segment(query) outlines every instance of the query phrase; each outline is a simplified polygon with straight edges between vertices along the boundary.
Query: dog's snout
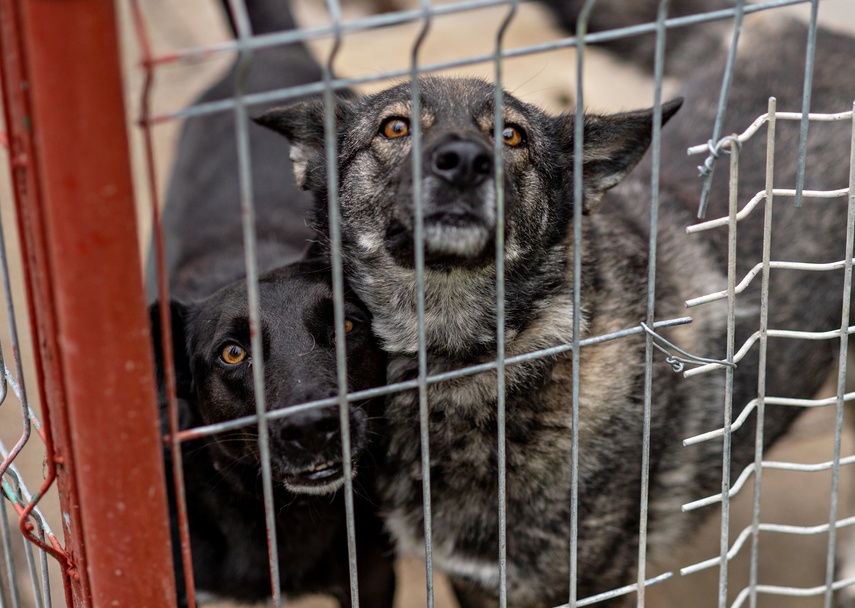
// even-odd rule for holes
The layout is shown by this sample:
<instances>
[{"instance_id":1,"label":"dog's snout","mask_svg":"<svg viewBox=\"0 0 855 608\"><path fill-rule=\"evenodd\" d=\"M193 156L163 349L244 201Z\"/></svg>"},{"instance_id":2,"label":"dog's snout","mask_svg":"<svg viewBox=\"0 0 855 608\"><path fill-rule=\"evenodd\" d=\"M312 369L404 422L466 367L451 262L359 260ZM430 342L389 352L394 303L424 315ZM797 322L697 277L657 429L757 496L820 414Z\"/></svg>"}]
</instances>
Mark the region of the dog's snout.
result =
<instances>
[{"instance_id":1,"label":"dog's snout","mask_svg":"<svg viewBox=\"0 0 855 608\"><path fill-rule=\"evenodd\" d=\"M479 185L493 173L493 160L489 149L484 145L476 141L455 139L441 144L434 150L431 161L431 169L434 174L452 184L461 187L470 187Z\"/></svg>"},{"instance_id":2,"label":"dog's snout","mask_svg":"<svg viewBox=\"0 0 855 608\"><path fill-rule=\"evenodd\" d=\"M284 418L279 429L279 435L282 441L296 449L312 452L319 452L327 448L337 438L339 431L339 411L335 408L326 408L318 410L311 410Z\"/></svg>"}]
</instances>

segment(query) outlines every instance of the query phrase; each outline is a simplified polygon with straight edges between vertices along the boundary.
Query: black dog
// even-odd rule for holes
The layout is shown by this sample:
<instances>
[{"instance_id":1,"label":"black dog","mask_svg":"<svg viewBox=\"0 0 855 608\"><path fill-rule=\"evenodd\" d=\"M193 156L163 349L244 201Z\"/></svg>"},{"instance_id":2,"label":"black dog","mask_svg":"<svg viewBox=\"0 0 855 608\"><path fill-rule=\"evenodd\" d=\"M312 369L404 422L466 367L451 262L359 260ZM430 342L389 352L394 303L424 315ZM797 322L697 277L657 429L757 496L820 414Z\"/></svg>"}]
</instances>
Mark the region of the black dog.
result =
<instances>
[{"instance_id":1,"label":"black dog","mask_svg":"<svg viewBox=\"0 0 855 608\"><path fill-rule=\"evenodd\" d=\"M181 429L256 414L252 368L263 364L267 410L279 410L338 394L333 299L329 262L303 253L313 234L302 219L310 203L278 165L289 152L285 142L255 125L249 126L255 200L262 353L251 352L241 219L236 134L232 112L190 118L183 128L164 213L167 267L172 295L171 314ZM353 471L360 606L390 607L394 593L393 552L376 511L372 477L375 455L381 452L378 402L356 402L349 411L352 462L343 462L339 406L309 409L269 421L270 460L281 588L286 594L321 593L332 595L345 607L351 604L343 489L345 466ZM183 443L182 452L194 578L198 589L243 601L258 601L270 595L271 587L257 428L248 426ZM344 303L349 392L384 384L385 356L372 337L369 313L349 290ZM246 91L264 91L320 79L318 67L303 45L256 51ZM249 0L247 7L255 34L293 27L291 16L268 0ZM177 500L170 480L174 559L181 601L186 597L178 540ZM202 102L233 96L237 67L202 96ZM157 359L163 367L158 304L151 307ZM166 449L167 473L172 477L171 451Z\"/></svg>"},{"instance_id":2,"label":"black dog","mask_svg":"<svg viewBox=\"0 0 855 608\"><path fill-rule=\"evenodd\" d=\"M344 501L341 491L343 468L338 406L308 410L269 422L270 452L282 590L291 593L324 593L334 595L344 607L350 603ZM270 594L270 582L257 430L247 427L188 442L183 445L184 473L195 582L201 590L245 601L258 601ZM334 395L337 391L332 289L326 264L305 261L276 269L262 276L259 282L264 350L265 391L269 409L281 409ZM172 305L173 331L182 429L254 415L252 367L262 362L250 350L245 282L238 280L198 303ZM391 554L372 500L372 453L365 453L369 432L377 432L375 403L356 403L350 412L359 572L360 605L390 606L394 585L391 569ZM370 333L370 317L359 302L350 298L346 304L349 389L355 391L383 384L385 359ZM170 500L175 514L175 495L170 484ZM176 564L181 564L176 544Z\"/></svg>"}]
</instances>

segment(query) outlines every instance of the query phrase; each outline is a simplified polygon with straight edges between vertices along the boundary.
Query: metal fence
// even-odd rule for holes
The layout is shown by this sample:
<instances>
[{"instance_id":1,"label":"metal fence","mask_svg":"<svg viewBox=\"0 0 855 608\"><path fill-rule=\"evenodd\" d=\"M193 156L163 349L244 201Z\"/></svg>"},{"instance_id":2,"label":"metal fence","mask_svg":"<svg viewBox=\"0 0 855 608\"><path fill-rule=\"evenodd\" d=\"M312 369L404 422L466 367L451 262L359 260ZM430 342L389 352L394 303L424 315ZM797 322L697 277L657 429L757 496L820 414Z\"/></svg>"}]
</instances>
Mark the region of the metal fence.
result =
<instances>
[{"instance_id":1,"label":"metal fence","mask_svg":"<svg viewBox=\"0 0 855 608\"><path fill-rule=\"evenodd\" d=\"M424 584L400 576L396 606L452 602L433 563L428 388L443 382L489 372L496 374L498 504L499 539L496 560L500 605L508 598L505 369L523 362L561 355L572 359L571 490L568 606L596 605L622 597L639 606L832 606L837 592L855 581L837 569L838 531L855 523L845 506L845 467L855 460L845 449L844 403L855 396L846 390L855 197L855 151L838 159L850 180L833 188L814 187L804 175L812 149L807 136L831 121L855 140L855 116L850 105L828 113L812 113L811 82L820 1L778 0L668 18L669 0L660 1L655 21L596 31L587 28L600 3L590 0L581 5L575 33L556 28L540 4L501 0L394 3L390 11L374 14L375 5L297 3L295 9L302 28L254 36L244 0L229 0L237 36L182 46L158 33L173 8L144 0L116 2L127 45L141 60L131 66L124 99L136 114L125 124L113 7L75 0L57 11L55 2L0 2L9 186L3 193L3 235L12 242L10 197L14 196L17 232L11 246L0 243L9 329L0 412L3 492L0 606L172 606L175 592L161 452L170 451L179 505L175 514L189 605L195 605L189 524L183 498L182 443L237 429L257 428L269 552L276 556L274 488L270 467L269 424L300 411L340 405L345 462L351 461L348 410L353 401L417 390L424 491ZM583 338L582 255L574 249L572 342L506 357L504 257L496 256L496 303L496 360L458 370L430 374L426 340L424 248L414 247L419 345L413 379L349 394L344 335L344 283L333 112L325 114L330 199L329 230L334 292L338 396L289 409L271 410L265 402L263 365L253 369L256 415L180 430L174 381L166 354L170 433L161 443L139 251L149 244L130 203L136 198L142 225L151 222L160 302L168 302L170 277L161 226L161 200L178 122L206 116L232 115L237 146L252 351L262 352L249 128L258 107L318 95L332 108L336 92L411 78L413 116L419 117L419 74L482 69L495 83L496 125L502 125L502 86L510 87L505 67L516 59L575 51L575 66L549 59L543 67L562 88L552 98L575 115L574 175L582 175L583 118L597 44L657 34L646 104L655 108L649 172L649 255L656 260L660 198L660 139L668 134L658 118L672 80L665 76L667 35L688 26L725 25L726 67L712 133L699 132L690 153L705 155L697 188L701 216L714 189L713 173L729 175L729 216L695 223L688 232L719 231L727 244L727 288L687 302L689 311L727 301L727 348L712 361L682 351L665 337L689 318L661 318L655 309L655 262L647 269L647 316L634 324ZM640 476L636 582L587 597L577 597L579 509L580 353L587 347L633 336L645 337L644 410ZM697 539L686 537L670 559L648 564L648 504L654 368L664 360L685 377L723 373L723 426L683 440L686 446L721 443L724 460L708 463L721 474L721 493L682 504L683 512L720 507L718 542L685 552ZM771 99L767 112L731 136L722 131L731 100L730 82L745 15L778 13L800 3L811 6L802 48L807 63L801 107L778 110ZM765 393L765 363L758 365L757 397L746 403L733 401L733 370L753 348L765 362L769 339L840 341L832 394L796 399ZM768 407L834 408L818 435L831 456L819 463L795 450L786 461L768 459L760 424L754 461L732 479L730 437L753 417L764 420ZM789 270L844 274L841 325L810 332L770 326L769 274ZM824 262L772 259L773 205L849 205L849 221L840 259ZM284 89L251 92L243 88L257 52L296 41L310 44L319 59L321 79ZM177 108L160 78L172 84L207 61L236 57L235 96ZM769 555L760 549L772 534L821 538L821 580L811 587L764 579L771 569L789 573L816 549ZM827 511L822 522L806 525L764 519L761 485L769 470L794 474L774 496L794 505L814 501ZM395 27L409 27L408 45L391 51L405 57L404 68L339 69L349 46L394 39ZM472 34L482 45L433 60L422 49L429 37L440 39L455 18L481 18L497 25ZM796 183L773 182L778 123L798 121ZM765 133L766 187L748 200L739 198L739 160L745 149L761 150ZM738 222L763 212L763 259L741 260L737 253ZM760 281L760 325L738 344L735 327L742 293ZM351 595L358 606L352 475L344 468ZM506 39L526 10L552 29L534 34L537 41L511 45ZM731 516L731 499L754 484L746 528L737 528ZM822 497L805 495L796 482L796 473L831 474ZM285 605L279 585L290 564L269 560L273 606ZM574 246L582 242L582 204L573 205ZM419 121L414 119L414 174L421 172ZM32 345L17 339L23 309L28 313ZM22 473L18 466L24 446L36 464ZM132 133L136 162L125 155L127 131ZM57 32L76 32L71 51ZM607 63L622 79L633 68ZM575 180L574 201L583 201L582 180ZM502 172L501 148L495 145L495 167ZM694 573L718 570L712 583ZM498 216L503 217L504 194L499 187ZM524 80L511 84L525 100ZM497 251L503 251L503 230L497 229ZM68 100L68 110L56 111L56 100ZM421 197L415 194L416 218L421 218ZM416 243L424 226L416 219ZM711 549L709 560L693 557ZM199 10L220 10L199 2Z\"/></svg>"}]
</instances>

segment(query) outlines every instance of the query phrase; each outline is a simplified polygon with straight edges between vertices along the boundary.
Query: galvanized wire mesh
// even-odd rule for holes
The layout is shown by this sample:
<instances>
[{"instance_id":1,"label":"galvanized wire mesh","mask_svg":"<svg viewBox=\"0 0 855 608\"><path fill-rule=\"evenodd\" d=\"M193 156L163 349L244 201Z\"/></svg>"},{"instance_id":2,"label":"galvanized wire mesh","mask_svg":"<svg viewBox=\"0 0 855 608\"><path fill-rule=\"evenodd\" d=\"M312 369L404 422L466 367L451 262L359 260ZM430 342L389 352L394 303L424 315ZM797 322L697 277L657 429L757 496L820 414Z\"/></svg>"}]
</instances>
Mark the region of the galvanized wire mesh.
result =
<instances>
[{"instance_id":1,"label":"galvanized wire mesh","mask_svg":"<svg viewBox=\"0 0 855 608\"><path fill-rule=\"evenodd\" d=\"M656 21L603 32L587 32L587 21L598 1L588 0L581 11L576 33L530 46L508 48L504 37L520 9L516 0L477 0L436 5L426 0L388 13L345 19L338 1L328 1L326 23L271 35L253 36L243 0L228 0L237 28L236 40L175 50L159 55L149 47L148 32L159 25L146 17L144 3L131 2L149 85L141 92L142 126L148 145L147 165L155 228L158 224L159 184L151 135L157 125L222 112L234 114L239 152L246 273L254 351L261 352L251 166L247 129L254 107L274 101L284 103L316 93L332 108L335 91L397 78L411 78L412 115L420 113L419 75L487 63L491 66L495 87L495 159L499 224L496 253L496 359L475 367L430 375L425 335L423 227L419 186L422 169L420 120L413 120L416 294L419 340L417 377L409 381L348 395L344 337L344 293L335 115L325 114L329 208L329 231L335 301L336 349L339 396L283 410L269 411L264 401L263 366L253 369L257 415L178 432L176 412L170 432L176 479L181 487L181 442L250 426L258 427L270 554L277 555L267 424L308 409L339 405L345 462L350 462L348 408L353 401L412 389L420 392L419 413L413 422L421 427L424 494L426 605L434 606L428 389L430 385L495 369L499 398L497 403L499 503L484 507L498 510L500 525L498 564L500 606L507 603L505 416L504 385L506 366L568 351L573 359L573 470L578 471L579 385L579 353L587 346L634 335L645 335L644 434L638 439L643 445L638 543L638 573L635 583L590 597L577 597L576 573L586 565L578 563L576 540L578 527L577 476L572 481L569 606L594 605L619 596L635 597L638 606L649 605L647 587L709 568L719 568L717 606L756 606L763 596L821 597L825 606L832 606L833 592L855 582L836 577L837 530L855 523L853 517L839 517L838 482L842 467L855 459L842 453L843 404L854 396L845 391L853 230L855 160L850 160L850 184L835 190L811 190L804 177L809 126L814 122L838 121L855 135L853 112L841 107L836 114L810 114L810 91L818 2L812 2L802 112L777 112L774 104L741 134L722 138L723 117L728 108L730 80L744 15L806 3L802 0L784 0L747 5L739 0L732 9L667 19L668 0L661 1ZM581 174L587 45L644 34L657 33L653 94L654 120L649 194L651 198L647 314L643 322L603 335L581 338L581 254L575 253L573 340L570 344L506 358L505 354L503 229L504 201L500 139L504 61L568 47L576 49L575 86L576 139L575 174ZM730 216L704 221L688 231L722 230L730 242L727 290L699 296L686 304L695 308L724 298L728 305L728 346L721 360L700 360L680 350L657 333L662 329L687 323L687 318L661 319L654 308L661 160L659 155L667 32L675 28L725 20L733 24L730 50L719 102L718 118L712 133L698 133L698 142L711 141L690 151L710 154L704 165L708 175L699 204L703 215L711 181L715 160L723 151L730 151ZM714 440L724 442L724 462L712 464L722 469L721 493L683 505L684 512L721 504L719 556L663 572L648 564L647 534L650 455L650 415L656 401L652 393L652 370L665 351L669 362L689 377L723 370L728 383L721 397L725 404L722 428L684 439L687 446ZM732 403L733 368L756 343L763 362L769 337L809 340L840 340L840 350L835 397L809 401L765 395L765 364L759 365L758 397L748 403ZM732 482L729 458L730 437L752 413L762 420L767 407L836 407L832 460L809 464L767 460L762 448L762 427L758 425L756 460ZM774 199L789 200L830 199L831 204L850 204L845 259L826 264L810 264L796 260L771 260L768 243L772 233L771 212ZM798 332L768 327L768 273L788 269L826 272L844 270L845 280L841 328L821 332ZM832 471L832 486L827 523L816 526L793 526L762 521L760 505L762 471L770 469L793 471ZM217 54L236 54L239 67L234 98L156 112L149 111L155 76L168 65L192 63ZM824 584L810 589L764 584L759 575L761 531L797 535L828 534ZM280 44L328 39L331 50L321 59L323 80L281 90L249 93L242 88L245 73L252 69L254 52ZM414 22L420 30L412 45L402 51L410 58L409 67L364 75L338 77L335 70L343 40L355 32L373 32L381 40L385 27ZM434 62L421 56L426 35L441 32L439 18L497 7L503 11L500 27L487 35L495 44L493 52ZM736 187L741 146L755 146L764 126L767 130L768 187L749 201L740 200ZM758 214L761 203L766 214L764 256L746 277L736 276L737 223L752 212ZM800 121L799 173L796 184L772 184L777 120ZM746 343L735 344L734 329L739 294L760 274L763 303L760 326ZM7 566L8 598L0 592L0 605L20 606L18 587L11 581L20 579L24 568L12 560L15 515L3 511L2 529ZM732 540L729 501L754 477L753 521ZM27 552L28 575L42 605L50 605L46 554ZM734 594L729 585L729 561L745 549L750 538L750 585ZM358 605L351 475L345 467L351 594ZM4 473L4 492L14 505L29 502L32 498L12 464ZM573 243L582 243L582 181L576 180ZM273 605L281 606L280 569L289 565L270 560ZM43 543L53 535L36 508L34 520ZM161 299L168 295L164 260L160 262ZM21 393L22 421L31 419L25 396ZM15 457L0 443L4 466ZM184 520L182 544L190 546ZM22 373L5 375L22 383ZM190 582L187 595L192 606L194 596ZM569 82L574 72L561 65Z\"/></svg>"}]
</instances>

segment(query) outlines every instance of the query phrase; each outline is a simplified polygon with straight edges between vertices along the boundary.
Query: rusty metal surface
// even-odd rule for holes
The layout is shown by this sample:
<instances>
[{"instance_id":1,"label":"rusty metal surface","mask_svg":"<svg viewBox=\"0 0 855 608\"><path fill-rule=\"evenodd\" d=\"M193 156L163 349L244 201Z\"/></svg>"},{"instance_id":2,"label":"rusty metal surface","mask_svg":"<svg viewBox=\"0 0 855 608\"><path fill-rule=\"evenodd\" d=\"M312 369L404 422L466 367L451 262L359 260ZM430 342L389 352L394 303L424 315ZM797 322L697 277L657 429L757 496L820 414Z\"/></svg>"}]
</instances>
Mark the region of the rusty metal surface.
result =
<instances>
[{"instance_id":1,"label":"rusty metal surface","mask_svg":"<svg viewBox=\"0 0 855 608\"><path fill-rule=\"evenodd\" d=\"M3 0L4 75L9 129L15 154L11 155L22 240L26 251L29 300L39 350L42 400L53 417L54 456L63 502L63 518L71 593L67 600L78 606L170 606L175 600L154 380L139 258L136 247L128 247L137 237L113 3L88 0L14 2ZM142 577L138 565L146 564Z\"/></svg>"}]
</instances>

